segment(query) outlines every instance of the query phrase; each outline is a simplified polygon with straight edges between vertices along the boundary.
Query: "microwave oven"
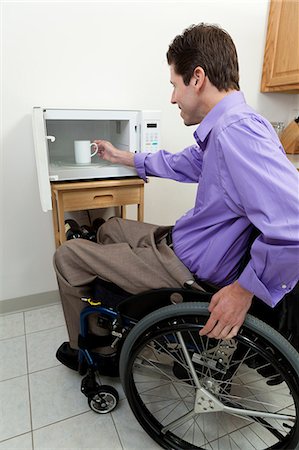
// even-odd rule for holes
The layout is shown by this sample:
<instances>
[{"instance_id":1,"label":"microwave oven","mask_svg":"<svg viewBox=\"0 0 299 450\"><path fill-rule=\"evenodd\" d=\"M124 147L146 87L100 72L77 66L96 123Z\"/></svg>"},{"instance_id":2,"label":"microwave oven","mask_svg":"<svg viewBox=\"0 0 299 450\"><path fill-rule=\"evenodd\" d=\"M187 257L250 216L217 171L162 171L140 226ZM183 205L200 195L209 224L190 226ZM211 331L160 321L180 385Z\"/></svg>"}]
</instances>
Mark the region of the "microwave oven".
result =
<instances>
[{"instance_id":1,"label":"microwave oven","mask_svg":"<svg viewBox=\"0 0 299 450\"><path fill-rule=\"evenodd\" d=\"M33 126L34 144L41 204L44 212L52 209L50 182L63 181L113 178L137 176L135 168L114 164L101 160L96 155L91 159L91 163L82 165L76 164L74 153L74 140L90 140L101 139L110 141L113 145L121 150L133 152L156 152L160 147L160 111L132 110L110 110L60 109L33 107Z\"/></svg>"}]
</instances>

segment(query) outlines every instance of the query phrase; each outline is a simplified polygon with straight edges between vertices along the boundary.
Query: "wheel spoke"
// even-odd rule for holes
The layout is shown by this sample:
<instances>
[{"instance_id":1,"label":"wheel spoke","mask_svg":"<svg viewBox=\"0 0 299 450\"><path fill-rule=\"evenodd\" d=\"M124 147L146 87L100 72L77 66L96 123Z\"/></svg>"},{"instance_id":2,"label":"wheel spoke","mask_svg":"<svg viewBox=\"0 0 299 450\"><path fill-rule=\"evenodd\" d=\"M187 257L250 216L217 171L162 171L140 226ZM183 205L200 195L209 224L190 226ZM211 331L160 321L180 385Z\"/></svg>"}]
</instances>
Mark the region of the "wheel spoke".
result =
<instances>
[{"instance_id":1,"label":"wheel spoke","mask_svg":"<svg viewBox=\"0 0 299 450\"><path fill-rule=\"evenodd\" d=\"M157 442L168 448L193 448L215 450L234 450L240 448L244 450L276 448L287 448L292 441L292 433L295 428L298 437L297 413L299 405L298 394L293 386L294 377L288 375L293 369L286 364L286 369L281 363L285 355L276 348L272 351L273 343L265 338L244 327L241 335L228 343L207 338L199 335L200 327L195 305L192 314L183 314L185 305L181 304L175 320L168 318L152 323L150 331L148 325L135 337L128 354L133 354L133 362L126 364L131 374L129 386L134 387L134 397L128 398L143 426ZM266 382L278 379L279 385L270 386Z\"/></svg>"},{"instance_id":2,"label":"wheel spoke","mask_svg":"<svg viewBox=\"0 0 299 450\"><path fill-rule=\"evenodd\" d=\"M171 431L178 427L182 425L186 422L193 418L196 414L193 410L192 410L170 423L168 425L161 429L162 434L163 433L166 433L167 431Z\"/></svg>"}]
</instances>

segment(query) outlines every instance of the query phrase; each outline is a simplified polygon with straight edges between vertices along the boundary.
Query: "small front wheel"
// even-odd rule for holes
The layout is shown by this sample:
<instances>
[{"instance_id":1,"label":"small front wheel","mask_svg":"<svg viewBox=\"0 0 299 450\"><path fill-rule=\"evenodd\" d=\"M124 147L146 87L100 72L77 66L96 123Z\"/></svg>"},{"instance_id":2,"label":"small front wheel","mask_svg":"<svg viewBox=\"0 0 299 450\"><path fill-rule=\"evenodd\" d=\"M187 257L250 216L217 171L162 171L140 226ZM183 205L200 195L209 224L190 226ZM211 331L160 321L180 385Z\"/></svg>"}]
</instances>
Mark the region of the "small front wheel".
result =
<instances>
[{"instance_id":1,"label":"small front wheel","mask_svg":"<svg viewBox=\"0 0 299 450\"><path fill-rule=\"evenodd\" d=\"M119 397L118 393L116 389L107 385L103 385L98 388L97 392L88 398L88 403L90 408L95 412L101 414L105 414L110 412L114 410L117 405L119 401Z\"/></svg>"}]
</instances>

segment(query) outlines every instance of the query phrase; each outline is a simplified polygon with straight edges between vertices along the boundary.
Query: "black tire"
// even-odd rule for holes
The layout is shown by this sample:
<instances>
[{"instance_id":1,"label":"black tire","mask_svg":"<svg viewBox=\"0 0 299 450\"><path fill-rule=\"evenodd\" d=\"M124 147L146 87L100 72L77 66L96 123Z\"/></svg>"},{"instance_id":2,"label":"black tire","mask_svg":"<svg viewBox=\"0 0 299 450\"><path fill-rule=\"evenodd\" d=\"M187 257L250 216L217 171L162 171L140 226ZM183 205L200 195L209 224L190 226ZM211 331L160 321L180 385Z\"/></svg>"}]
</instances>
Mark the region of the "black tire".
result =
<instances>
[{"instance_id":1,"label":"black tire","mask_svg":"<svg viewBox=\"0 0 299 450\"><path fill-rule=\"evenodd\" d=\"M124 343L120 359L120 375L124 390L134 415L144 429L158 444L167 449L219 449L223 450L236 448L249 449L297 449L299 440L299 425L298 421L299 401L299 356L295 349L277 332L256 318L248 315L237 337L230 341L220 341L199 336L198 332L206 322L208 314L208 304L200 303L185 303L165 307L150 314L143 319L131 330ZM197 379L192 376L187 359L192 359ZM177 420L184 416L180 424Z\"/></svg>"},{"instance_id":2,"label":"black tire","mask_svg":"<svg viewBox=\"0 0 299 450\"><path fill-rule=\"evenodd\" d=\"M119 401L119 396L117 390L111 386L103 385L98 388L97 392L88 398L88 403L91 409L95 412L101 414L105 414L113 411L116 407Z\"/></svg>"}]
</instances>

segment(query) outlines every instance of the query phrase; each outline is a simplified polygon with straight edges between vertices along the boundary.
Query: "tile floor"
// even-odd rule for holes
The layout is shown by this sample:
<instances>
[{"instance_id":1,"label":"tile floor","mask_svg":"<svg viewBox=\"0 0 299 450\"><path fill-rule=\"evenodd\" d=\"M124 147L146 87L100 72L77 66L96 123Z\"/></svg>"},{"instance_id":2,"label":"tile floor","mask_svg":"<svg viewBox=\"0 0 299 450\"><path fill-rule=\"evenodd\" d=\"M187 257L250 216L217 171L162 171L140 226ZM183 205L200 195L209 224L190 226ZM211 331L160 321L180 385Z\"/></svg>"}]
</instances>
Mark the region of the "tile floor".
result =
<instances>
[{"instance_id":1,"label":"tile floor","mask_svg":"<svg viewBox=\"0 0 299 450\"><path fill-rule=\"evenodd\" d=\"M114 412L102 416L91 411L84 396L80 393L81 376L60 364L55 357L56 348L68 338L61 304L56 304L42 308L0 316L0 450L19 450L64 449L81 450L85 449L126 450L153 450L161 448L144 433L130 410L118 379L101 378L104 384L112 384L118 389L120 396L120 403Z\"/></svg>"},{"instance_id":2,"label":"tile floor","mask_svg":"<svg viewBox=\"0 0 299 450\"><path fill-rule=\"evenodd\" d=\"M141 450L155 450L160 448L141 428L130 410L119 380L114 378L101 377L102 384L109 384L118 389L120 401L116 409L111 414L99 415L90 410L86 398L80 391L82 376L60 364L55 357L56 350L63 341L67 340L67 333L61 304L54 304L50 306L0 316L0 450L39 450L43 449L54 450L64 449L77 450ZM255 449L264 448L265 444L272 445L268 439L273 437L247 427L245 431L236 431L233 437L235 444L232 448L231 441L218 448L228 449L237 448ZM260 393L264 390L265 378L251 380L251 386L262 382L262 387L257 386ZM245 375L250 378L252 370L245 366ZM272 386L273 391L277 398L277 386ZM225 431L235 424L225 425ZM271 405L272 397L266 401ZM282 408L287 406L281 401ZM205 426L209 425L207 420Z\"/></svg>"}]
</instances>

